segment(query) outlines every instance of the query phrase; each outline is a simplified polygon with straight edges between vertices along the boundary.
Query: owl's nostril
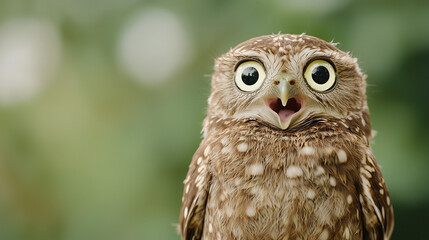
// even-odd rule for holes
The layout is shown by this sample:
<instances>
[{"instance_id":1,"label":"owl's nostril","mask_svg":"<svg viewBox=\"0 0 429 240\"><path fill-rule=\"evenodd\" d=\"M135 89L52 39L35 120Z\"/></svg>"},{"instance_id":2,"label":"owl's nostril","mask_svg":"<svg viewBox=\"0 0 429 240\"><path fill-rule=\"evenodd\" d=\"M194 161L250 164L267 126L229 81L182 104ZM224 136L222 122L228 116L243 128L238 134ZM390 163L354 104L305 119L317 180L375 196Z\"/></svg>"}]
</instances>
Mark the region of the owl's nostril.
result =
<instances>
[{"instance_id":1,"label":"owl's nostril","mask_svg":"<svg viewBox=\"0 0 429 240\"><path fill-rule=\"evenodd\" d=\"M290 116L297 112L301 109L301 104L296 98L292 98L288 99L286 106L283 106L281 101L280 98L273 98L268 101L268 106L275 112L279 115L281 119L285 119Z\"/></svg>"}]
</instances>

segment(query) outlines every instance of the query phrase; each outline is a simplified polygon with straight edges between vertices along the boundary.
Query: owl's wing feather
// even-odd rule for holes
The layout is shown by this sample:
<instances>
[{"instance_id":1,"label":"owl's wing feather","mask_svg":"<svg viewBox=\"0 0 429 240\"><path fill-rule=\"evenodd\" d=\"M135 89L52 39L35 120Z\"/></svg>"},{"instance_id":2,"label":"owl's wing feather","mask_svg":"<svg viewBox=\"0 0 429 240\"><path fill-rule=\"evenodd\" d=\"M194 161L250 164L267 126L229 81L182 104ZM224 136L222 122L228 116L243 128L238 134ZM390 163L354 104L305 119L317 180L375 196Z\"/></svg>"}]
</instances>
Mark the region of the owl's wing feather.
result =
<instances>
[{"instance_id":1,"label":"owl's wing feather","mask_svg":"<svg viewBox=\"0 0 429 240\"><path fill-rule=\"evenodd\" d=\"M194 155L186 178L184 182L185 186L184 188L182 205L180 214L179 227L179 231L183 240L197 240L201 239L204 225L205 210L208 197L211 178L208 167L208 159L203 156L202 145L201 145Z\"/></svg>"},{"instance_id":2,"label":"owl's wing feather","mask_svg":"<svg viewBox=\"0 0 429 240\"><path fill-rule=\"evenodd\" d=\"M394 221L393 216L393 211L388 190L383 178L379 167L375 160L375 158L371 152L367 152L366 159L362 160L363 165L360 168L360 173L359 184L357 188L359 192L359 196L363 218L363 239L374 240L389 239L393 230Z\"/></svg>"}]
</instances>

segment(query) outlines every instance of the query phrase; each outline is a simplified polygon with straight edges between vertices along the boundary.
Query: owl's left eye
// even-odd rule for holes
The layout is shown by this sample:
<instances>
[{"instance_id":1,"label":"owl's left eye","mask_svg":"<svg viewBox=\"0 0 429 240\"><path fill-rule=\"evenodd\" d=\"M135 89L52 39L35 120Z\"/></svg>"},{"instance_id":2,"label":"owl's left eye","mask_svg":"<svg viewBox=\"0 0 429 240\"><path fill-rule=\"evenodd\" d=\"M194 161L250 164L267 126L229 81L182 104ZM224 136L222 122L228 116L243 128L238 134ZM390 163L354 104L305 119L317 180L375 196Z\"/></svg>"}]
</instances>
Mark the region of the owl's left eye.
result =
<instances>
[{"instance_id":1,"label":"owl's left eye","mask_svg":"<svg viewBox=\"0 0 429 240\"><path fill-rule=\"evenodd\" d=\"M239 89L246 92L251 92L256 90L259 89L263 82L266 76L266 74L263 65L256 61L247 61L242 63L241 63L236 70L235 77L234 81Z\"/></svg>"},{"instance_id":2,"label":"owl's left eye","mask_svg":"<svg viewBox=\"0 0 429 240\"><path fill-rule=\"evenodd\" d=\"M327 61L323 60L313 60L306 68L304 74L305 79L310 87L315 90L319 92L324 92L329 90L333 88L335 84L336 80L336 75L335 70L331 63Z\"/></svg>"}]
</instances>

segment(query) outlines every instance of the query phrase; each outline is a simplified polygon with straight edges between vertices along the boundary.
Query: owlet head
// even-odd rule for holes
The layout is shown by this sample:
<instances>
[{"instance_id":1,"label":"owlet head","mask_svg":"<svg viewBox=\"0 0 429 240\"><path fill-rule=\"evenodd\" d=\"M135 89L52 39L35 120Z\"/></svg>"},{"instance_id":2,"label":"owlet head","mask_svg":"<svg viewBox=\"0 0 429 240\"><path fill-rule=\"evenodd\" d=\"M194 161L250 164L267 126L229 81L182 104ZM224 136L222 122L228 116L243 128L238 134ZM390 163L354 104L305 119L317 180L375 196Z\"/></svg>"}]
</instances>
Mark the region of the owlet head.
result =
<instances>
[{"instance_id":1,"label":"owlet head","mask_svg":"<svg viewBox=\"0 0 429 240\"><path fill-rule=\"evenodd\" d=\"M311 36L287 34L283 35L271 35L254 38L240 44L216 60L215 72L212 78L212 89L209 101L208 115L221 118L252 119L263 122L279 129L287 129L315 117L328 117L343 118L352 113L359 113L366 109L365 78L360 71L356 60L346 53L339 50L332 44Z\"/></svg>"}]
</instances>

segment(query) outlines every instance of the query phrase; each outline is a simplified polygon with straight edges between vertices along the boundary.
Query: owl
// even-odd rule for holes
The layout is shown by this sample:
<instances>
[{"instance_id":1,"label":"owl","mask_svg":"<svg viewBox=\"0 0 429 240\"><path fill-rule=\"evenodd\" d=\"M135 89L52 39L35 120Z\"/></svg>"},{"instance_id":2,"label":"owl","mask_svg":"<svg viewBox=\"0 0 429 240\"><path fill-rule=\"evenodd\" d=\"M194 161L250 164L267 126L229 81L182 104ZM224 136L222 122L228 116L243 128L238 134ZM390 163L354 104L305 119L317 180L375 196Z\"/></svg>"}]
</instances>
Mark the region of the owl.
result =
<instances>
[{"instance_id":1,"label":"owl","mask_svg":"<svg viewBox=\"0 0 429 240\"><path fill-rule=\"evenodd\" d=\"M212 87L208 102L207 115L203 123L203 140L194 155L184 182L184 189L178 229L182 239L226 240L231 239L268 240L287 239L291 240L364 239L389 239L393 229L393 211L387 187L370 146L372 134L366 97L366 77L361 71L355 58L336 48L335 44L307 35L274 34L247 40L216 59L211 83Z\"/></svg>"}]
</instances>

